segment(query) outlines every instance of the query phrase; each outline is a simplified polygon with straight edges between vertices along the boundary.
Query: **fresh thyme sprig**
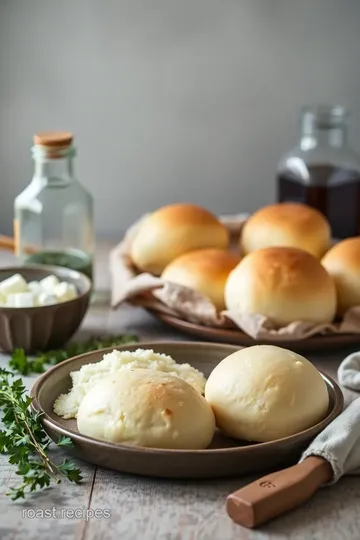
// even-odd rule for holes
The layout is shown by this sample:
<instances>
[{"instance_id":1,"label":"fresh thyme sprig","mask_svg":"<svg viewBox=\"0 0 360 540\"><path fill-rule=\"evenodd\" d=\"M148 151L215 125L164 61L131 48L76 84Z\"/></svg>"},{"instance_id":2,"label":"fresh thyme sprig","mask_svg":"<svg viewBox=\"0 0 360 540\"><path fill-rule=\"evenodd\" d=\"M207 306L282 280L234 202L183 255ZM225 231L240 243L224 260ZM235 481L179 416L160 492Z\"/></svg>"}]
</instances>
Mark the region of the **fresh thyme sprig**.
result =
<instances>
[{"instance_id":1,"label":"fresh thyme sprig","mask_svg":"<svg viewBox=\"0 0 360 540\"><path fill-rule=\"evenodd\" d=\"M135 336L129 335L117 335L103 338L99 337L93 338L81 343L75 342L70 342L66 348L39 353L34 357L28 357L22 349L15 349L9 361L9 366L14 373L19 373L23 375L28 375L31 373L42 373L49 367L69 358L91 351L109 347L135 343L139 340Z\"/></svg>"},{"instance_id":2,"label":"fresh thyme sprig","mask_svg":"<svg viewBox=\"0 0 360 540\"><path fill-rule=\"evenodd\" d=\"M82 478L80 471L70 459L65 459L59 464L54 463L50 458L47 450L52 441L48 436L43 428L40 420L41 414L34 411L29 407L33 399L27 395L23 381L19 378L14 380L11 372L5 369L0 369L0 406L3 429L0 433L0 453L7 455L11 464L16 465L16 474L22 477L22 483L15 487L10 488L8 495L14 500L25 498L27 494L41 488L48 487L52 481L59 484L62 478L66 478L72 482L79 483ZM73 443L69 437L61 437L56 444L61 447L71 448Z\"/></svg>"},{"instance_id":3,"label":"fresh thyme sprig","mask_svg":"<svg viewBox=\"0 0 360 540\"><path fill-rule=\"evenodd\" d=\"M8 495L14 500L24 498L33 491L50 486L51 482L60 483L63 477L72 482L79 483L82 478L80 471L70 459L64 459L59 465L51 460L47 449L52 442L41 424L42 413L36 412L30 407L32 398L26 394L26 389L21 378L15 379L16 373L27 375L33 372L38 373L45 371L47 367L54 365L66 359L83 353L108 347L138 342L136 336L120 335L106 338L94 338L82 343L70 343L66 349L61 349L38 354L32 358L27 356L22 349L15 350L9 361L9 370L0 368L0 418L3 428L0 432L0 453L7 455L10 464L16 465L16 474L22 477L22 483L15 487L10 488ZM70 448L74 445L69 437L62 437L57 442L57 447Z\"/></svg>"}]
</instances>

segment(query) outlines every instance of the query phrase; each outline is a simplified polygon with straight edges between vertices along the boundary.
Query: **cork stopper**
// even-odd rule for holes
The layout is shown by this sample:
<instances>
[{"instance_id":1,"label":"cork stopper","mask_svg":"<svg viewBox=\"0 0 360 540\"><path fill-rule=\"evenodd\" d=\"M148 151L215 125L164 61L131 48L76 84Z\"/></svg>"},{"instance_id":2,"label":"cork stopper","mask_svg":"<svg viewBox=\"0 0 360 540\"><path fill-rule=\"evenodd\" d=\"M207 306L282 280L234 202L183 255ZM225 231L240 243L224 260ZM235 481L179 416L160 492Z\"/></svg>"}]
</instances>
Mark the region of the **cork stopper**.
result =
<instances>
[{"instance_id":1,"label":"cork stopper","mask_svg":"<svg viewBox=\"0 0 360 540\"><path fill-rule=\"evenodd\" d=\"M67 147L71 145L73 140L73 135L69 132L41 132L34 135L33 141L35 145L37 145L49 148L62 148Z\"/></svg>"}]
</instances>

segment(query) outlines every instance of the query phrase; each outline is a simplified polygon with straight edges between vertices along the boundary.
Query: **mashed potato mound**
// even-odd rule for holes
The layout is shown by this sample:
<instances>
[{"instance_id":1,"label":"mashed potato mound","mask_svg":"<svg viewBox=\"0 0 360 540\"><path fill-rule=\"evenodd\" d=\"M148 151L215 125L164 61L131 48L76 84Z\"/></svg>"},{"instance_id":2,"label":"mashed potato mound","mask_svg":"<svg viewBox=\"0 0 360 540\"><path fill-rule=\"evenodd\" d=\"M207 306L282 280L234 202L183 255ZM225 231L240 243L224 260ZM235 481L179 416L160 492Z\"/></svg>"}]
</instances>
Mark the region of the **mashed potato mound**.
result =
<instances>
[{"instance_id":1,"label":"mashed potato mound","mask_svg":"<svg viewBox=\"0 0 360 540\"><path fill-rule=\"evenodd\" d=\"M100 362L92 363L82 366L79 370L70 373L72 381L72 387L68 394L62 394L54 401L54 412L65 419L76 418L80 404L85 395L100 381L110 375L113 375L122 370L150 369L170 374L179 377L195 388L199 393L203 394L205 386L206 380L203 374L188 364L178 364L168 355L156 353L152 350L137 349L135 352L114 350L114 351L105 355Z\"/></svg>"}]
</instances>

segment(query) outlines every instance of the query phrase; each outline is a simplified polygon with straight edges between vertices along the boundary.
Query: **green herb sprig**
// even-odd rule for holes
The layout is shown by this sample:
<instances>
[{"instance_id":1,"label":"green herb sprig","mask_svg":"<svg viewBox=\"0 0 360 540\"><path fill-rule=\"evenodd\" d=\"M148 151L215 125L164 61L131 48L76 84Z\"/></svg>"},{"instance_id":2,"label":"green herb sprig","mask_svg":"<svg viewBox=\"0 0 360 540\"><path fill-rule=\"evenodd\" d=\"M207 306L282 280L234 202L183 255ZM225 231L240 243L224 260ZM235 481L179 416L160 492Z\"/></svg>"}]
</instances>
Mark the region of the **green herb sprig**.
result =
<instances>
[{"instance_id":1,"label":"green herb sprig","mask_svg":"<svg viewBox=\"0 0 360 540\"><path fill-rule=\"evenodd\" d=\"M27 494L41 488L48 487L52 481L58 484L63 477L72 482L79 483L82 478L80 471L70 459L65 459L59 464L55 464L48 455L48 448L52 441L45 432L40 421L41 413L37 413L30 408L32 398L26 395L26 390L20 378L14 380L11 372L5 369L0 369L0 407L2 414L1 419L4 427L0 434L0 453L9 455L9 463L17 466L16 474L22 477L22 483L16 487L12 487L7 494L14 500L25 498ZM61 437L57 443L59 447L71 448L73 443L69 437Z\"/></svg>"},{"instance_id":2,"label":"green herb sprig","mask_svg":"<svg viewBox=\"0 0 360 540\"><path fill-rule=\"evenodd\" d=\"M49 458L48 448L52 442L43 427L41 421L42 412L35 412L30 406L33 399L26 394L26 389L21 378L14 379L17 372L27 376L31 373L41 373L49 367L69 358L83 353L108 347L130 344L138 341L137 336L119 335L105 338L94 338L82 343L71 342L66 348L38 354L34 357L28 357L22 349L15 350L9 361L9 370L0 368L0 409L3 428L0 432L0 453L8 456L10 464L16 465L16 474L22 477L22 483L16 487L12 487L7 494L14 500L24 498L33 491L50 486L51 482L60 483L63 477L72 482L79 483L82 479L80 471L71 460L65 459L58 465ZM73 446L72 440L67 437L61 437L56 443L58 447L69 448Z\"/></svg>"},{"instance_id":3,"label":"green herb sprig","mask_svg":"<svg viewBox=\"0 0 360 540\"><path fill-rule=\"evenodd\" d=\"M14 373L19 373L23 375L28 375L32 373L42 373L49 367L57 364L69 358L88 352L114 346L127 345L138 341L137 337L132 335L116 335L103 338L99 337L93 338L81 343L75 342L70 342L66 348L39 353L34 357L28 357L25 353L23 349L17 349L13 352L9 361L9 366Z\"/></svg>"}]
</instances>

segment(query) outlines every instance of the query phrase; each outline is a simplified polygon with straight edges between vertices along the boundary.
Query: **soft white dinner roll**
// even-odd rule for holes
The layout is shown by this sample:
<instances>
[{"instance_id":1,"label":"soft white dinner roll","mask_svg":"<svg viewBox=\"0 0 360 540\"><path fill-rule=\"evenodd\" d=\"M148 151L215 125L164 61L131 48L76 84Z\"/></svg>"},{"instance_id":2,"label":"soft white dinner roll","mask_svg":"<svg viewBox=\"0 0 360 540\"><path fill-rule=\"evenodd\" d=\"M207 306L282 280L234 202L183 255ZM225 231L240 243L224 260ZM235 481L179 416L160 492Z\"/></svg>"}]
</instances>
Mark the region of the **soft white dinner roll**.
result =
<instances>
[{"instance_id":1,"label":"soft white dinner roll","mask_svg":"<svg viewBox=\"0 0 360 540\"><path fill-rule=\"evenodd\" d=\"M214 434L215 424L214 416L210 406L202 395L188 383L178 377L153 370L143 369L123 370L101 381L89 391L83 399L78 410L77 424L79 432L85 435L112 442L145 447L183 449L205 449L210 443Z\"/></svg>"},{"instance_id":2,"label":"soft white dinner roll","mask_svg":"<svg viewBox=\"0 0 360 540\"><path fill-rule=\"evenodd\" d=\"M243 253L246 254L261 248L273 246L281 246L296 247L305 250L320 259L329 248L331 240L331 231L329 223L323 215L318 211L306 205L297 203L279 203L266 206L258 210L247 220L242 230L240 238L240 247Z\"/></svg>"},{"instance_id":3,"label":"soft white dinner roll","mask_svg":"<svg viewBox=\"0 0 360 540\"><path fill-rule=\"evenodd\" d=\"M217 365L208 378L205 389L205 396L213 409L218 427L232 437L251 441L266 442L289 436L313 426L324 418L328 410L329 398L326 384L317 369L305 358L289 350L269 345L259 345L242 349L230 355Z\"/></svg>"},{"instance_id":4,"label":"soft white dinner roll","mask_svg":"<svg viewBox=\"0 0 360 540\"><path fill-rule=\"evenodd\" d=\"M255 251L245 256L235 269L229 275L225 289L225 300L227 309L243 314L260 314L270 319L278 327L285 326L294 321L305 321L317 323L332 321L335 315L336 307L336 292L334 282L318 259L300 249L283 247L271 247Z\"/></svg>"},{"instance_id":5,"label":"soft white dinner roll","mask_svg":"<svg viewBox=\"0 0 360 540\"><path fill-rule=\"evenodd\" d=\"M345 314L347 310L352 307L360 305L360 237L352 237L344 240L335 245L326 253L321 262L334 281L337 293L337 313L341 316Z\"/></svg>"},{"instance_id":6,"label":"soft white dinner roll","mask_svg":"<svg viewBox=\"0 0 360 540\"><path fill-rule=\"evenodd\" d=\"M136 267L143 271L159 275L170 262L180 255L193 250L212 247L222 249L227 249L229 241L229 235L227 230L214 215L205 209L191 204L174 204L163 207L149 215L140 226L131 245L130 254L132 260Z\"/></svg>"},{"instance_id":7,"label":"soft white dinner roll","mask_svg":"<svg viewBox=\"0 0 360 540\"><path fill-rule=\"evenodd\" d=\"M164 270L161 276L164 280L184 286L194 290L209 298L219 312L225 308L224 289L229 274L237 265L242 260L240 256L225 250L215 249L204 249L189 252L177 258L168 265Z\"/></svg>"}]
</instances>

